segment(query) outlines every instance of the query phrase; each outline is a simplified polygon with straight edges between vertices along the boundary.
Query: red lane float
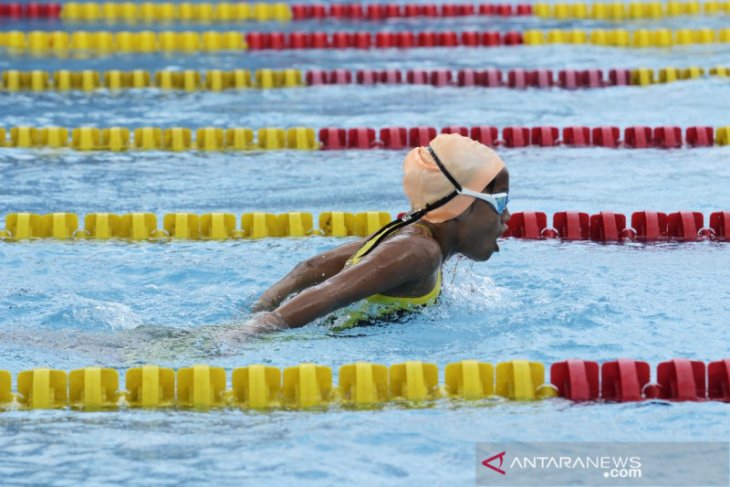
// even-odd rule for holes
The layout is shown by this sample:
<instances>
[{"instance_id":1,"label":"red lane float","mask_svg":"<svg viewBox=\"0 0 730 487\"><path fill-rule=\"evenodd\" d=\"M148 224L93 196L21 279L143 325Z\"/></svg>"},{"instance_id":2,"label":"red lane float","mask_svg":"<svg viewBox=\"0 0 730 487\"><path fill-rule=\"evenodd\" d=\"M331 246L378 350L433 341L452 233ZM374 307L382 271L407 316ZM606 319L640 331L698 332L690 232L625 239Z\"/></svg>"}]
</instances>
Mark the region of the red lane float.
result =
<instances>
[{"instance_id":1,"label":"red lane float","mask_svg":"<svg viewBox=\"0 0 730 487\"><path fill-rule=\"evenodd\" d=\"M592 129L592 135L591 140L595 146L611 148L617 148L620 144L619 140L620 134L620 129L617 127L597 127Z\"/></svg>"},{"instance_id":2,"label":"red lane float","mask_svg":"<svg viewBox=\"0 0 730 487\"><path fill-rule=\"evenodd\" d=\"M652 136L655 146L658 147L667 149L674 148L679 148L683 146L682 131L680 127L672 126L666 126L662 127L655 127Z\"/></svg>"},{"instance_id":3,"label":"red lane float","mask_svg":"<svg viewBox=\"0 0 730 487\"><path fill-rule=\"evenodd\" d=\"M609 71L608 84L614 86L620 86L631 85L631 71L628 69L612 69Z\"/></svg>"},{"instance_id":4,"label":"red lane float","mask_svg":"<svg viewBox=\"0 0 730 487\"><path fill-rule=\"evenodd\" d=\"M307 85L312 86L323 85L327 83L328 77L328 72L320 70L314 71L308 71L305 75L305 81Z\"/></svg>"},{"instance_id":5,"label":"red lane float","mask_svg":"<svg viewBox=\"0 0 730 487\"><path fill-rule=\"evenodd\" d=\"M369 149L377 146L375 130L371 128L359 127L361 128L352 128L347 131L348 148L353 149Z\"/></svg>"},{"instance_id":6,"label":"red lane float","mask_svg":"<svg viewBox=\"0 0 730 487\"><path fill-rule=\"evenodd\" d=\"M531 130L530 140L532 146L549 147L558 145L559 129L556 127L533 127Z\"/></svg>"},{"instance_id":7,"label":"red lane float","mask_svg":"<svg viewBox=\"0 0 730 487\"><path fill-rule=\"evenodd\" d=\"M328 84L352 84L352 75L349 70L340 70L329 71L327 80Z\"/></svg>"},{"instance_id":8,"label":"red lane float","mask_svg":"<svg viewBox=\"0 0 730 487\"><path fill-rule=\"evenodd\" d=\"M380 77L378 72L374 70L358 70L355 77L356 83L362 85L372 85L380 83Z\"/></svg>"},{"instance_id":9,"label":"red lane float","mask_svg":"<svg viewBox=\"0 0 730 487\"><path fill-rule=\"evenodd\" d=\"M459 126L452 126L448 127L442 128L441 133L444 134L458 134L468 138L469 134L469 130L467 127Z\"/></svg>"},{"instance_id":10,"label":"red lane float","mask_svg":"<svg viewBox=\"0 0 730 487\"><path fill-rule=\"evenodd\" d=\"M597 362L574 359L570 359L565 361L552 364L550 370L551 383L557 388L559 396L575 401L596 401L599 397L599 366Z\"/></svg>"},{"instance_id":11,"label":"red lane float","mask_svg":"<svg viewBox=\"0 0 730 487\"><path fill-rule=\"evenodd\" d=\"M402 76L402 72L397 70L385 70L381 72L379 78L381 83L394 84L401 83L403 78Z\"/></svg>"},{"instance_id":12,"label":"red lane float","mask_svg":"<svg viewBox=\"0 0 730 487\"><path fill-rule=\"evenodd\" d=\"M539 69L537 70L533 70L528 72L528 77L530 87L549 88L555 85L554 80L553 72L550 70Z\"/></svg>"},{"instance_id":13,"label":"red lane float","mask_svg":"<svg viewBox=\"0 0 730 487\"><path fill-rule=\"evenodd\" d=\"M642 126L635 127L629 127L625 129L624 136L624 143L627 148L647 148L653 146L653 140L651 128Z\"/></svg>"},{"instance_id":14,"label":"red lane float","mask_svg":"<svg viewBox=\"0 0 730 487\"><path fill-rule=\"evenodd\" d=\"M402 127L390 127L381 129L380 134L380 139L382 142L385 149L403 149L409 147L407 136L407 130Z\"/></svg>"},{"instance_id":15,"label":"red lane float","mask_svg":"<svg viewBox=\"0 0 730 487\"><path fill-rule=\"evenodd\" d=\"M706 399L706 371L705 364L700 361L692 361L685 359L675 359L670 361L660 363L657 367L657 371L658 397L662 399L681 401L696 401Z\"/></svg>"},{"instance_id":16,"label":"red lane float","mask_svg":"<svg viewBox=\"0 0 730 487\"><path fill-rule=\"evenodd\" d=\"M430 77L428 72L424 70L410 70L406 72L406 82L409 84L420 84L424 85L429 84Z\"/></svg>"},{"instance_id":17,"label":"red lane float","mask_svg":"<svg viewBox=\"0 0 730 487\"><path fill-rule=\"evenodd\" d=\"M713 212L710 217L710 228L704 228L704 216L701 212L681 211L668 214L654 211L639 211L632 214L630 219L631 225L627 227L627 217L623 214L606 211L591 215L583 212L563 211L553 214L552 227L547 226L547 215L542 212L517 212L512 214L507 229L502 236L523 239L539 239L556 238L566 241L583 241L587 240L604 243L617 243L627 241L633 241L649 243L666 241L683 242L695 242L705 240L728 241L727 231L730 227L730 211Z\"/></svg>"},{"instance_id":18,"label":"red lane float","mask_svg":"<svg viewBox=\"0 0 730 487\"><path fill-rule=\"evenodd\" d=\"M644 388L650 383L650 365L646 362L629 359L619 359L615 361L606 362L601 365L601 398L609 401L626 402L641 401L643 398Z\"/></svg>"},{"instance_id":19,"label":"red lane float","mask_svg":"<svg viewBox=\"0 0 730 487\"><path fill-rule=\"evenodd\" d=\"M569 146L580 147L591 146L591 133L589 127L574 126L576 127L565 127L563 130L563 145Z\"/></svg>"},{"instance_id":20,"label":"red lane float","mask_svg":"<svg viewBox=\"0 0 730 487\"><path fill-rule=\"evenodd\" d=\"M626 228L626 219L625 215L606 211L590 216L589 223L590 228L589 232L590 240L601 242L617 242L631 238L631 230Z\"/></svg>"},{"instance_id":21,"label":"red lane float","mask_svg":"<svg viewBox=\"0 0 730 487\"><path fill-rule=\"evenodd\" d=\"M557 232L561 239L566 240L588 240L590 235L590 228L589 224L590 218L588 214L582 212L565 211L553 214L553 227Z\"/></svg>"},{"instance_id":22,"label":"red lane float","mask_svg":"<svg viewBox=\"0 0 730 487\"><path fill-rule=\"evenodd\" d=\"M687 144L691 147L708 147L713 145L714 141L714 127L700 126L702 127L689 127L686 131L686 138Z\"/></svg>"},{"instance_id":23,"label":"red lane float","mask_svg":"<svg viewBox=\"0 0 730 487\"><path fill-rule=\"evenodd\" d=\"M577 89L582 87L582 78L579 72L574 70L563 70L558 73L558 86L562 88L569 89Z\"/></svg>"},{"instance_id":24,"label":"red lane float","mask_svg":"<svg viewBox=\"0 0 730 487\"><path fill-rule=\"evenodd\" d=\"M439 71L432 71L430 74L430 84L438 87L447 86L452 84L451 71L441 70Z\"/></svg>"},{"instance_id":25,"label":"red lane float","mask_svg":"<svg viewBox=\"0 0 730 487\"><path fill-rule=\"evenodd\" d=\"M635 240L652 242L659 241L668 240L668 221L666 213L650 211L642 211L631 214L631 226L635 232L634 236Z\"/></svg>"},{"instance_id":26,"label":"red lane float","mask_svg":"<svg viewBox=\"0 0 730 487\"><path fill-rule=\"evenodd\" d=\"M470 137L475 140L479 141L481 143L490 147L495 147L498 143L498 130L496 127L488 126L478 126L476 127L472 127L470 131Z\"/></svg>"},{"instance_id":27,"label":"red lane float","mask_svg":"<svg viewBox=\"0 0 730 487\"><path fill-rule=\"evenodd\" d=\"M472 69L465 69L457 72L457 85L461 87L466 87L479 86L483 84L483 73Z\"/></svg>"},{"instance_id":28,"label":"red lane float","mask_svg":"<svg viewBox=\"0 0 730 487\"><path fill-rule=\"evenodd\" d=\"M529 129L525 127L505 127L502 132L503 138L503 143L505 147L515 148L520 147L524 147L529 145Z\"/></svg>"},{"instance_id":29,"label":"red lane float","mask_svg":"<svg viewBox=\"0 0 730 487\"><path fill-rule=\"evenodd\" d=\"M582 86L586 88L598 88L606 86L606 81L604 80L603 71L596 69L581 71L580 75L581 77Z\"/></svg>"},{"instance_id":30,"label":"red lane float","mask_svg":"<svg viewBox=\"0 0 730 487\"><path fill-rule=\"evenodd\" d=\"M723 212L716 212L711 214L710 219L710 228L714 235L714 239L721 241L725 241L730 240L730 212L725 211Z\"/></svg>"},{"instance_id":31,"label":"red lane float","mask_svg":"<svg viewBox=\"0 0 730 487\"><path fill-rule=\"evenodd\" d=\"M414 147L427 146L432 139L436 137L437 133L436 129L432 127L416 127L410 129L408 138L410 147Z\"/></svg>"},{"instance_id":32,"label":"red lane float","mask_svg":"<svg viewBox=\"0 0 730 487\"><path fill-rule=\"evenodd\" d=\"M730 358L718 361L709 364L707 369L708 373L708 398L712 400L718 400L730 402Z\"/></svg>"},{"instance_id":33,"label":"red lane float","mask_svg":"<svg viewBox=\"0 0 730 487\"><path fill-rule=\"evenodd\" d=\"M545 237L543 232L547 229L547 217L545 213L541 212L518 212L511 215L507 229L502 236L524 239L540 239Z\"/></svg>"},{"instance_id":34,"label":"red lane float","mask_svg":"<svg viewBox=\"0 0 730 487\"><path fill-rule=\"evenodd\" d=\"M682 241L697 241L701 239L700 231L704 228L704 219L702 213L696 212L683 211L669 214L667 220L667 233L670 239Z\"/></svg>"},{"instance_id":35,"label":"red lane float","mask_svg":"<svg viewBox=\"0 0 730 487\"><path fill-rule=\"evenodd\" d=\"M322 150L342 150L348 148L347 139L347 133L345 129L339 128L324 128L319 131L319 138Z\"/></svg>"}]
</instances>

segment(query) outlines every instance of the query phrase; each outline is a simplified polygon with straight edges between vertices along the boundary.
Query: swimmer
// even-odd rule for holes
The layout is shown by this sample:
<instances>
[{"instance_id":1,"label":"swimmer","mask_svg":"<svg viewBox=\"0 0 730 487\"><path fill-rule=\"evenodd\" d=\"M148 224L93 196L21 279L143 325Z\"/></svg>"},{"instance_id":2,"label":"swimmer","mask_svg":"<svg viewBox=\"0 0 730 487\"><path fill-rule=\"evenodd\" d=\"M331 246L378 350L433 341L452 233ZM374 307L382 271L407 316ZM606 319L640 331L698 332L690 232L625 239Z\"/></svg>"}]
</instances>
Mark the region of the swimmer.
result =
<instances>
[{"instance_id":1,"label":"swimmer","mask_svg":"<svg viewBox=\"0 0 730 487\"><path fill-rule=\"evenodd\" d=\"M454 134L442 134L433 139L428 146L414 149L405 156L403 187L411 206L411 211L365 239L346 244L303 261L282 279L265 292L253 306L253 311L260 313L236 333L227 332L228 338L304 326L317 318L364 299L396 308L411 308L433 303L440 293L442 268L445 261L457 254L478 261L486 261L499 250L497 239L504 231L510 216L508 209L509 174L502 160L493 150L469 138Z\"/></svg>"}]
</instances>

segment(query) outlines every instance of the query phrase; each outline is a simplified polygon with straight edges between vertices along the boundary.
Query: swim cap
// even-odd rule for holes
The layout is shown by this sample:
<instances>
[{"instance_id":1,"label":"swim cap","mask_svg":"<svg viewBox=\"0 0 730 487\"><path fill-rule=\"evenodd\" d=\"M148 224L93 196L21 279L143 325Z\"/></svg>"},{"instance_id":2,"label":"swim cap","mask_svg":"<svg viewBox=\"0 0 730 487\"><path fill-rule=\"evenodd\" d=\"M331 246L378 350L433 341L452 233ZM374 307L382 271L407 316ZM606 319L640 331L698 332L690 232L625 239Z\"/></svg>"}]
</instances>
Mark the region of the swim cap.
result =
<instances>
[{"instance_id":1,"label":"swim cap","mask_svg":"<svg viewBox=\"0 0 730 487\"><path fill-rule=\"evenodd\" d=\"M480 192L494 179L504 166L503 161L493 150L476 141L458 134L440 134L429 143L446 169L465 189ZM403 181L404 191L410 202L412 210L424 208L427 203L433 203L455 191L455 187L447 178L435 163L427 148L421 147L414 149L407 154L404 161L404 176ZM428 212L422 219L434 223L439 223L455 218L465 211L473 202L474 198L462 195L458 195L443 206Z\"/></svg>"}]
</instances>

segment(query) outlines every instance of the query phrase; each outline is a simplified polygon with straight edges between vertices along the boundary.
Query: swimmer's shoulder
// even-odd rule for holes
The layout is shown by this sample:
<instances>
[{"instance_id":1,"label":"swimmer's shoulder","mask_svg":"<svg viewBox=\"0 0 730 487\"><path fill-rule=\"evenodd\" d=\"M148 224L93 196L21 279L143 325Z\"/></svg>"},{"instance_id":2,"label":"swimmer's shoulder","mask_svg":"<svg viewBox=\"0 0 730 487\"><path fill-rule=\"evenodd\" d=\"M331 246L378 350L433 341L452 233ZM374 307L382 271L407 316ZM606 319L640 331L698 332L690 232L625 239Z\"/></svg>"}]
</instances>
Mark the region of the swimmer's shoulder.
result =
<instances>
[{"instance_id":1,"label":"swimmer's shoulder","mask_svg":"<svg viewBox=\"0 0 730 487\"><path fill-rule=\"evenodd\" d=\"M429 227L424 224L418 223L409 225L388 236L369 253L362 258L360 262L373 264L377 263L396 262L409 266L413 270L417 270L419 274L429 275L439 269L444 260L440 246L434 237Z\"/></svg>"},{"instance_id":2,"label":"swimmer's shoulder","mask_svg":"<svg viewBox=\"0 0 730 487\"><path fill-rule=\"evenodd\" d=\"M431 230L427 225L419 223L415 223L403 229L399 233L398 244L403 245L409 256L411 256L419 265L424 266L429 263L432 270L439 269L443 261L443 256L441 248L437 240L435 239Z\"/></svg>"}]
</instances>

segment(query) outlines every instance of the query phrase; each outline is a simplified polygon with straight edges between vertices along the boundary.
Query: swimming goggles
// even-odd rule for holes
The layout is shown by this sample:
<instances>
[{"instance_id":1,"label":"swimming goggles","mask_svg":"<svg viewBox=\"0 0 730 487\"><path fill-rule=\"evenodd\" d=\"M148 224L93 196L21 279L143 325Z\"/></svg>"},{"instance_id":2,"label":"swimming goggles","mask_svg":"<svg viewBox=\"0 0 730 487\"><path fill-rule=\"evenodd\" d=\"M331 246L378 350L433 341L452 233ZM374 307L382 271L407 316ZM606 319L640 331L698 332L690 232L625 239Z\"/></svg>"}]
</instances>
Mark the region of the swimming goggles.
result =
<instances>
[{"instance_id":1,"label":"swimming goggles","mask_svg":"<svg viewBox=\"0 0 730 487\"><path fill-rule=\"evenodd\" d=\"M489 194L473 191L462 187L450 173L446 169L431 146L427 146L430 154L441 171L457 190L446 197L450 200L457 195L462 195L472 197L483 201L489 204L498 215L503 215L509 201L509 195L505 192Z\"/></svg>"},{"instance_id":2,"label":"swimming goggles","mask_svg":"<svg viewBox=\"0 0 730 487\"><path fill-rule=\"evenodd\" d=\"M462 188L462 190L457 192L458 194L475 198L486 202L495 210L498 215L501 215L505 210L509 201L508 193L503 192L490 194L481 193Z\"/></svg>"}]
</instances>

